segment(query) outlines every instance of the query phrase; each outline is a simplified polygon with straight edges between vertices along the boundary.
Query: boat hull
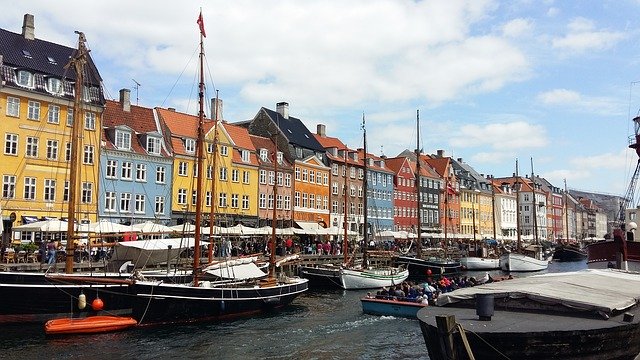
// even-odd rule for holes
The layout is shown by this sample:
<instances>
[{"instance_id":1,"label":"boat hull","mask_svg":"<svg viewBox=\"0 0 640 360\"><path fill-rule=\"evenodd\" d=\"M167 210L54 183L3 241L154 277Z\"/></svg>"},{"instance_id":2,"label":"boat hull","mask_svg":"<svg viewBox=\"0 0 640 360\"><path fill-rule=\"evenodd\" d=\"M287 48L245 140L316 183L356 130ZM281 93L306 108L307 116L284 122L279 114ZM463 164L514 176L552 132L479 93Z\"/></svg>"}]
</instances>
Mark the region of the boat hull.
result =
<instances>
[{"instance_id":1,"label":"boat hull","mask_svg":"<svg viewBox=\"0 0 640 360\"><path fill-rule=\"evenodd\" d=\"M132 315L141 325L171 323L218 321L248 316L288 305L299 295L308 290L308 279L295 278L286 283L262 287L236 287L229 285L213 287L209 286L195 287L157 282L137 282L131 286L132 295Z\"/></svg>"},{"instance_id":2,"label":"boat hull","mask_svg":"<svg viewBox=\"0 0 640 360\"><path fill-rule=\"evenodd\" d=\"M320 266L316 267L308 266L301 266L298 270L298 275L309 280L309 287L314 288L343 288L341 277L341 269L338 267Z\"/></svg>"},{"instance_id":3,"label":"boat hull","mask_svg":"<svg viewBox=\"0 0 640 360\"><path fill-rule=\"evenodd\" d=\"M640 351L640 320L637 316L630 322L624 322L621 314L609 319L577 317L572 316L496 310L491 321L479 321L474 309L431 306L419 311L417 315L430 359L447 359L441 347L435 317L440 316L454 315L457 323L461 324L464 329L475 359L495 359L500 358L523 359L603 359L633 359ZM459 351L463 351L464 347L459 331L454 331L453 336L454 347Z\"/></svg>"},{"instance_id":4,"label":"boat hull","mask_svg":"<svg viewBox=\"0 0 640 360\"><path fill-rule=\"evenodd\" d=\"M587 259L587 253L581 249L572 247L564 246L559 246L555 248L553 255L553 260L561 262L571 262L582 261Z\"/></svg>"},{"instance_id":5,"label":"boat hull","mask_svg":"<svg viewBox=\"0 0 640 360\"><path fill-rule=\"evenodd\" d=\"M436 275L452 275L462 272L462 267L460 262L446 259L421 259L409 256L398 256L395 260L396 265L401 265L408 269L411 278L425 278Z\"/></svg>"},{"instance_id":6,"label":"boat hull","mask_svg":"<svg viewBox=\"0 0 640 360\"><path fill-rule=\"evenodd\" d=\"M50 320L45 325L45 333L48 335L59 335L82 334L100 333L118 331L135 326L137 322L136 320L130 317L106 316L90 316L92 317L80 318L65 318Z\"/></svg>"},{"instance_id":7,"label":"boat hull","mask_svg":"<svg viewBox=\"0 0 640 360\"><path fill-rule=\"evenodd\" d=\"M517 253L506 253L501 256L499 260L501 270L509 272L528 272L539 271L544 270L548 268L548 260L540 260L532 257Z\"/></svg>"},{"instance_id":8,"label":"boat hull","mask_svg":"<svg viewBox=\"0 0 640 360\"><path fill-rule=\"evenodd\" d=\"M463 257L460 259L460 263L463 269L470 270L487 270L500 269L500 263L498 258L493 258L471 257Z\"/></svg>"},{"instance_id":9,"label":"boat hull","mask_svg":"<svg viewBox=\"0 0 640 360\"><path fill-rule=\"evenodd\" d=\"M131 306L128 284L101 284L75 283L71 281L54 281L45 277L45 273L15 272L0 272L0 299L2 299L2 306L0 306L0 323L6 324L11 323L29 323L38 322L43 323L55 317L68 316L71 310L75 316L85 316L91 312L89 304L98 296L104 302L104 310L114 314L131 314ZM77 299L81 292L85 294L88 306L83 310L79 310L77 306ZM99 276L100 279L122 279L117 274L112 277Z\"/></svg>"},{"instance_id":10,"label":"boat hull","mask_svg":"<svg viewBox=\"0 0 640 360\"><path fill-rule=\"evenodd\" d=\"M406 269L396 268L386 268L384 269L366 269L362 270L346 269L342 269L340 275L342 287L347 290L358 289L373 289L400 284L408 278L410 272Z\"/></svg>"},{"instance_id":11,"label":"boat hull","mask_svg":"<svg viewBox=\"0 0 640 360\"><path fill-rule=\"evenodd\" d=\"M617 254L619 251L619 245L613 241L603 241L588 245L586 248L588 257L587 258L587 266L591 269L618 268ZM626 242L627 254L627 269L630 271L640 271L640 242L633 242L629 241ZM624 267L624 264L619 264L623 267Z\"/></svg>"},{"instance_id":12,"label":"boat hull","mask_svg":"<svg viewBox=\"0 0 640 360\"><path fill-rule=\"evenodd\" d=\"M412 302L393 300L364 297L361 301L363 313L367 314L376 315L401 317L417 319L417 312L421 309L427 306L427 304L418 302Z\"/></svg>"}]
</instances>

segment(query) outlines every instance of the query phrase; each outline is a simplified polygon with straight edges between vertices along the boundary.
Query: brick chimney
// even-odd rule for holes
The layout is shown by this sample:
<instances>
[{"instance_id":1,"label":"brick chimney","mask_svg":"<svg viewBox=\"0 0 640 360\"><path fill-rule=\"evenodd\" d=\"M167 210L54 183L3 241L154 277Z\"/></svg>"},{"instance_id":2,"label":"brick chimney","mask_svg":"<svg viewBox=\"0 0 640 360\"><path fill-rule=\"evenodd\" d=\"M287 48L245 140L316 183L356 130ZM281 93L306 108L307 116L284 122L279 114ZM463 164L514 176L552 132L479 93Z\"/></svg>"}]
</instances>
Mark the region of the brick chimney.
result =
<instances>
[{"instance_id":1,"label":"brick chimney","mask_svg":"<svg viewBox=\"0 0 640 360\"><path fill-rule=\"evenodd\" d=\"M437 157L439 158L443 158L444 156L444 150L437 150Z\"/></svg>"},{"instance_id":2,"label":"brick chimney","mask_svg":"<svg viewBox=\"0 0 640 360\"><path fill-rule=\"evenodd\" d=\"M217 98L213 98L212 100L211 98L211 112L212 110L211 119L214 120L222 120L223 118L223 103L222 99Z\"/></svg>"},{"instance_id":3,"label":"brick chimney","mask_svg":"<svg viewBox=\"0 0 640 360\"><path fill-rule=\"evenodd\" d=\"M284 119L288 119L289 117L289 104L286 102L280 102L276 104L276 110Z\"/></svg>"},{"instance_id":4,"label":"brick chimney","mask_svg":"<svg viewBox=\"0 0 640 360\"><path fill-rule=\"evenodd\" d=\"M34 15L30 14L25 14L23 20L22 34L25 39L30 40L34 40L35 36L34 35L35 26L34 28Z\"/></svg>"},{"instance_id":5,"label":"brick chimney","mask_svg":"<svg viewBox=\"0 0 640 360\"><path fill-rule=\"evenodd\" d=\"M130 112L131 103L130 102L130 90L128 89L121 89L119 92L119 101L123 111L128 112Z\"/></svg>"},{"instance_id":6,"label":"brick chimney","mask_svg":"<svg viewBox=\"0 0 640 360\"><path fill-rule=\"evenodd\" d=\"M322 124L317 124L317 132L316 134L322 137L326 137L326 125Z\"/></svg>"}]
</instances>

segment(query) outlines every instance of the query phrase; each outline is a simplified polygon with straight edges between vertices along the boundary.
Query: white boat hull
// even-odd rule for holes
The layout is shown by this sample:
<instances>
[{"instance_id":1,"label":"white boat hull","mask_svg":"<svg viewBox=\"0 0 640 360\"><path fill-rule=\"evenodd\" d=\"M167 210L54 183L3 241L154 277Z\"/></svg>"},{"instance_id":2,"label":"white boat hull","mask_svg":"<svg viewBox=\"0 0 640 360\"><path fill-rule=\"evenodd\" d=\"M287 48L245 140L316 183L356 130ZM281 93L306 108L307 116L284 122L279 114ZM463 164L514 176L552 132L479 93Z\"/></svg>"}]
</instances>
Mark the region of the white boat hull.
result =
<instances>
[{"instance_id":1,"label":"white boat hull","mask_svg":"<svg viewBox=\"0 0 640 360\"><path fill-rule=\"evenodd\" d=\"M369 289L385 287L400 284L407 279L409 275L409 271L405 269L395 268L386 268L384 269L365 269L361 270L351 269L342 269L340 276L342 288L349 290L352 289Z\"/></svg>"},{"instance_id":2,"label":"white boat hull","mask_svg":"<svg viewBox=\"0 0 640 360\"><path fill-rule=\"evenodd\" d=\"M548 268L548 260L540 260L532 257L517 253L506 253L501 256L499 261L500 267L503 271L514 272L522 272L539 271L544 270Z\"/></svg>"},{"instance_id":3,"label":"white boat hull","mask_svg":"<svg viewBox=\"0 0 640 360\"><path fill-rule=\"evenodd\" d=\"M467 270L491 270L500 268L500 262L498 258L493 258L471 257L463 257L459 259L463 268Z\"/></svg>"}]
</instances>

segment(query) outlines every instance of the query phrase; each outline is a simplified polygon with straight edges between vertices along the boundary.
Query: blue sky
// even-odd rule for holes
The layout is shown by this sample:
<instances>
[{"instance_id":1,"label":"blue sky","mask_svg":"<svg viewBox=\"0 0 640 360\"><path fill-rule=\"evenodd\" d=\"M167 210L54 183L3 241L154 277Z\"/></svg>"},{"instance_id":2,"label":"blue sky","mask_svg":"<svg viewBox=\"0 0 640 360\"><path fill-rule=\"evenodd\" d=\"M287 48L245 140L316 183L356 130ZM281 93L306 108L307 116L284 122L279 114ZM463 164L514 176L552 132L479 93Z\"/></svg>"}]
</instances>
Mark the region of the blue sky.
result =
<instances>
[{"instance_id":1,"label":"blue sky","mask_svg":"<svg viewBox=\"0 0 640 360\"><path fill-rule=\"evenodd\" d=\"M535 172L563 189L565 178L569 188L623 195L637 157L626 148L640 104L639 44L640 0L568 1L405 1L401 0L303 1L112 1L24 1L0 11L0 27L20 33L24 13L35 15L35 37L75 47L77 40L74 30L84 31L110 98L117 98L120 88L130 88L135 102L134 78L141 85L138 90L139 104L148 107L174 107L183 112L196 113L197 16L202 7L206 31L207 97L214 97L216 88L224 102L224 119L233 122L252 118L262 106L273 109L278 101L289 102L291 115L302 119L312 132L318 123L326 124L328 135L338 137L353 149L363 145L360 123L364 111L367 121L367 138L369 152L391 156L416 146L416 109L420 109L420 145L428 154L440 150L473 166L480 173L506 177L514 172L515 158L519 159L521 173L531 173L530 158L534 158Z\"/></svg>"}]
</instances>

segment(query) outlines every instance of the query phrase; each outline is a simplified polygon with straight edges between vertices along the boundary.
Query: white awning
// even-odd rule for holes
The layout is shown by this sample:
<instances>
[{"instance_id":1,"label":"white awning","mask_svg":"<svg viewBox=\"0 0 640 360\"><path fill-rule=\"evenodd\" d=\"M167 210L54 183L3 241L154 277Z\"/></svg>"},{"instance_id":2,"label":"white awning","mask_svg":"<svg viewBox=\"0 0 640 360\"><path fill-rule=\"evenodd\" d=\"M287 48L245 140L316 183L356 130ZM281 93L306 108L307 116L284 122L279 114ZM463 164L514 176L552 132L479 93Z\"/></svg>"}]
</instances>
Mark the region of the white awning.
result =
<instances>
[{"instance_id":1,"label":"white awning","mask_svg":"<svg viewBox=\"0 0 640 360\"><path fill-rule=\"evenodd\" d=\"M296 221L296 224L302 229L294 229L295 232L299 234L307 234L311 235L326 234L326 229L319 224L315 222L310 222Z\"/></svg>"},{"instance_id":2,"label":"white awning","mask_svg":"<svg viewBox=\"0 0 640 360\"><path fill-rule=\"evenodd\" d=\"M254 262L244 263L239 264L231 262L226 266L223 264L215 268L209 268L205 269L206 273L219 277L223 279L233 279L237 280L254 279L265 277L267 274L262 271L258 267Z\"/></svg>"},{"instance_id":3,"label":"white awning","mask_svg":"<svg viewBox=\"0 0 640 360\"><path fill-rule=\"evenodd\" d=\"M114 247L114 251L111 259L115 261L131 261L136 264L152 265L165 262L176 258L184 249L193 247L195 242L195 238L168 238L164 239L144 240L118 242Z\"/></svg>"}]
</instances>

